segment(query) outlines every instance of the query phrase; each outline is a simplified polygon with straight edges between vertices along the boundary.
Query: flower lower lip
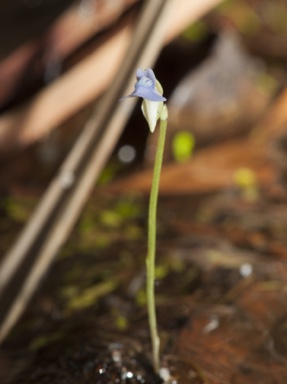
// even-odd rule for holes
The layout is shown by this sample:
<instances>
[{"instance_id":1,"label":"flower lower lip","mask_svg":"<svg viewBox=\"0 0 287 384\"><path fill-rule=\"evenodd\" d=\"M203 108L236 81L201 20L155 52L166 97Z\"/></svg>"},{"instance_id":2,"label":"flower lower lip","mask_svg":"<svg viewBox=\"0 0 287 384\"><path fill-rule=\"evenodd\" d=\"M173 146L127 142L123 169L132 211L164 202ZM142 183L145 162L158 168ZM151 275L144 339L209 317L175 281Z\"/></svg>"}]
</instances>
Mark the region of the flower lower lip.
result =
<instances>
[{"instance_id":1,"label":"flower lower lip","mask_svg":"<svg viewBox=\"0 0 287 384\"><path fill-rule=\"evenodd\" d=\"M135 84L135 89L132 93L126 96L119 100L126 98L131 97L139 97L149 101L158 102L162 102L166 100L157 89L157 81L155 76L152 70L149 68L145 70L139 69L137 71L137 81Z\"/></svg>"}]
</instances>

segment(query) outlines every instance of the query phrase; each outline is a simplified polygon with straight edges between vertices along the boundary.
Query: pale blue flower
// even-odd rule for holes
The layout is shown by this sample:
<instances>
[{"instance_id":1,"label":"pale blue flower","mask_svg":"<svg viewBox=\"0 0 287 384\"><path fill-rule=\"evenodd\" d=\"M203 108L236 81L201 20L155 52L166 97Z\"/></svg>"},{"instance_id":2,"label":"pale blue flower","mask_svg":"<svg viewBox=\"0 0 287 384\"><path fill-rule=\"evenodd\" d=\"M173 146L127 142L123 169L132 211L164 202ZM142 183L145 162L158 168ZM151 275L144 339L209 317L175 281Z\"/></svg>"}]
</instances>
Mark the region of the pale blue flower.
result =
<instances>
[{"instance_id":1,"label":"pale blue flower","mask_svg":"<svg viewBox=\"0 0 287 384\"><path fill-rule=\"evenodd\" d=\"M129 95L122 98L123 99L133 97L139 97L150 101L157 102L166 101L166 98L163 97L157 89L157 81L153 71L149 68L145 69L147 70L138 69L136 73L137 82L135 84L135 90Z\"/></svg>"},{"instance_id":2,"label":"pale blue flower","mask_svg":"<svg viewBox=\"0 0 287 384\"><path fill-rule=\"evenodd\" d=\"M163 90L161 84L157 80L152 69L149 68L145 70L138 69L136 73L137 82L135 84L135 90L129 95L124 97L120 100L127 98L134 97L138 97L143 98L142 107L143 114L147 121L151 132L154 132L159 118L163 109L163 102L167 100L162 96Z\"/></svg>"}]
</instances>

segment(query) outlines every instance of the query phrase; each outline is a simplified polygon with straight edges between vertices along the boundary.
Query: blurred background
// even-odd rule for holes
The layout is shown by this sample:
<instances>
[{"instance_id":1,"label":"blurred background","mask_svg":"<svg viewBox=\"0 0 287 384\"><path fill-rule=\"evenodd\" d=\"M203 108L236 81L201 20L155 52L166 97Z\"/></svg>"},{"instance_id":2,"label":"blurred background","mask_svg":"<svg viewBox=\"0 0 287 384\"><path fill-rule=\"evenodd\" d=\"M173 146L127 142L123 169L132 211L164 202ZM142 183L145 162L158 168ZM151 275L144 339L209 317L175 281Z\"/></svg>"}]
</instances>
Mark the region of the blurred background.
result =
<instances>
[{"instance_id":1,"label":"blurred background","mask_svg":"<svg viewBox=\"0 0 287 384\"><path fill-rule=\"evenodd\" d=\"M43 340L41 335L54 321L65 320L94 306L92 301L114 292L128 279L141 288L143 272L132 279L132 272L122 275L113 257L119 243L123 248L119 263L127 264L131 271L142 268L132 263L129 249L144 255L145 214L158 132L151 135L142 116L139 102L135 105L129 100L118 103L120 97L132 91L136 72L127 75L126 86L118 87L108 109L106 101L125 73L127 52L132 44L137 44L136 29L149 2L137 0L11 0L0 5L0 262L16 244L18 237L53 181L57 179L63 163L89 126L97 125L97 117L103 113L112 118L118 109L126 116L119 120L119 132L112 136L110 149L95 139L87 152L78 155L82 162L76 173L78 179L87 167L97 169L80 207L73 220L66 223L67 229L39 278L40 282L46 275L47 282L38 298L38 310L28 310L25 319L49 317L29 333L32 354L55 339ZM171 1L169 12L153 15L155 24L163 25L161 31L151 37L146 33L146 41L154 39L156 46L150 49L155 59L144 58L140 65L150 64L163 87L169 110L169 121L161 185L162 207L159 230L162 239L179 236L190 236L194 228L197 235L187 247L210 245L205 236L225 237L238 249L274 254L282 261L286 260L287 252L285 236L286 223L285 206L286 195L287 57L287 4L285 0L227 0ZM27 252L27 263L20 264L6 287L0 283L0 299L3 303L0 321L4 320L17 293L43 249L38 245L50 230L51 216ZM6 373L11 366L10 354L23 349L28 338L19 329L20 337L7 342L7 351L0 356L0 365ZM104 304L105 310L116 307L112 314L124 329L127 315L118 301L111 303L114 297ZM104 272L99 278L98 271L90 275L84 288L76 289L86 268L97 261ZM75 279L66 276L68 254L72 259L84 254L81 266L72 263ZM184 295L194 293L199 287L205 292L198 279L188 276L190 285L182 287ZM181 267L170 263L164 272L167 279L162 289L169 289L168 273L177 274ZM59 250L55 271L56 283L49 281L48 267ZM74 173L66 173L61 189L68 190L74 183ZM129 294L121 288L119 293L140 300L141 291L129 286ZM73 198L68 194L61 196L54 209L59 212L69 198L73 206ZM95 149L104 153L102 161L93 161L87 156ZM99 131L104 138L109 122L103 117ZM215 262L226 270L234 268L223 258ZM117 276L116 283L108 286L102 284L106 277ZM199 265L206 272L214 260L208 258ZM237 284L239 276L228 278L227 290ZM220 285L220 279L208 277L208 284ZM251 263L239 255L239 265ZM86 292L87 284L96 287L94 292ZM102 259L104 255L112 263L108 267ZM144 51L139 39L138 52ZM282 265L280 278L285 278ZM19 382L16 375L11 382ZM68 239L66 247L59 248ZM59 293L60 285L66 289ZM87 295L78 297L79 292Z\"/></svg>"}]
</instances>

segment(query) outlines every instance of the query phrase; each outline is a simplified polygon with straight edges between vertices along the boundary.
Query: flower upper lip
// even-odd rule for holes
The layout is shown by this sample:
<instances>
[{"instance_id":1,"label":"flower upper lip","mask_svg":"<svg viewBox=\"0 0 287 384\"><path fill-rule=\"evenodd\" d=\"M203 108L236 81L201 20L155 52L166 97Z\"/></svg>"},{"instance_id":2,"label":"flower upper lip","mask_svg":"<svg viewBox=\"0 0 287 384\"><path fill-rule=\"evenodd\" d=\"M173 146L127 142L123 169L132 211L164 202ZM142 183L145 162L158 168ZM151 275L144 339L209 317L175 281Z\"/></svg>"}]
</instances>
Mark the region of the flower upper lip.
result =
<instances>
[{"instance_id":1,"label":"flower upper lip","mask_svg":"<svg viewBox=\"0 0 287 384\"><path fill-rule=\"evenodd\" d=\"M146 70L138 69L136 73L137 82L134 84L135 89L132 93L127 96L123 97L121 100L126 98L135 97L140 97L147 100L157 102L166 101L166 98L161 95L157 90L156 87L156 83L157 81L155 76L154 73L151 68L147 68Z\"/></svg>"}]
</instances>

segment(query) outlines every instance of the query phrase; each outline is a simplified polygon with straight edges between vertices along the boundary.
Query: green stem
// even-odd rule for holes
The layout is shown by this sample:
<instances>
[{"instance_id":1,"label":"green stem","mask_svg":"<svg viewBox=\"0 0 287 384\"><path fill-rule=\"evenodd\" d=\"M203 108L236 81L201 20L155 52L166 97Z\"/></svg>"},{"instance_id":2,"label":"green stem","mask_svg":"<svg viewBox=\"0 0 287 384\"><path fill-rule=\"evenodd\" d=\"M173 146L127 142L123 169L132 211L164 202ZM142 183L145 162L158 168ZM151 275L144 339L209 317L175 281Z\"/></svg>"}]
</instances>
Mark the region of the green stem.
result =
<instances>
[{"instance_id":1,"label":"green stem","mask_svg":"<svg viewBox=\"0 0 287 384\"><path fill-rule=\"evenodd\" d=\"M154 286L155 278L155 264L156 242L156 218L158 194L160 178L163 156L167 123L167 113L166 106L164 106L164 111L160 118L160 129L156 155L154 169L150 198L149 207L148 230L148 252L146 261L147 267L147 283L146 287L147 295L147 305L148 309L149 323L152 346L153 363L155 371L158 372L160 367L159 351L160 349L160 340L158 335L156 314Z\"/></svg>"}]
</instances>

